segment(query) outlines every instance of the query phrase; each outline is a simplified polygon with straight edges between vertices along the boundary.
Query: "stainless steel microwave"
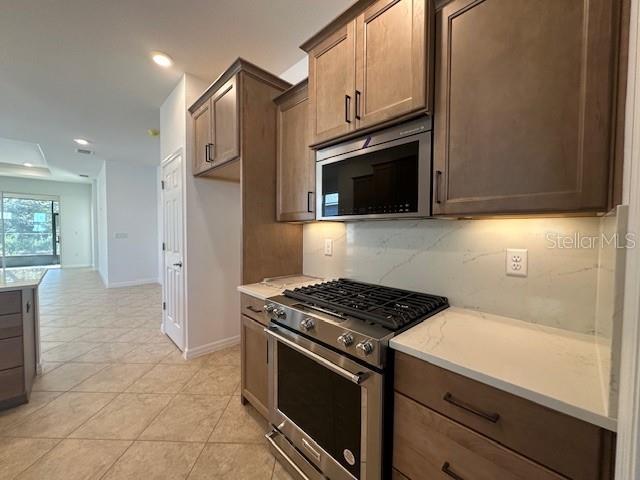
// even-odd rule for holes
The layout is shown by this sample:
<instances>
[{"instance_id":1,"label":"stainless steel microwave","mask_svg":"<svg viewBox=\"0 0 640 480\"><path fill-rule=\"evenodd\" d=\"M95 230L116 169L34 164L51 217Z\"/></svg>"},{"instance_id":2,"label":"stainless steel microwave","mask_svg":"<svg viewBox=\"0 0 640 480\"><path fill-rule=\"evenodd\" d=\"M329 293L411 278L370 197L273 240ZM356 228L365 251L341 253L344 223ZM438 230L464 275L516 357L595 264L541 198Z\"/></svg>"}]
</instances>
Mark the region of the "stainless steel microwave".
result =
<instances>
[{"instance_id":1,"label":"stainless steel microwave","mask_svg":"<svg viewBox=\"0 0 640 480\"><path fill-rule=\"evenodd\" d=\"M316 151L316 219L337 221L394 218L427 217L431 215L431 163L432 123L430 117L425 117Z\"/></svg>"}]
</instances>

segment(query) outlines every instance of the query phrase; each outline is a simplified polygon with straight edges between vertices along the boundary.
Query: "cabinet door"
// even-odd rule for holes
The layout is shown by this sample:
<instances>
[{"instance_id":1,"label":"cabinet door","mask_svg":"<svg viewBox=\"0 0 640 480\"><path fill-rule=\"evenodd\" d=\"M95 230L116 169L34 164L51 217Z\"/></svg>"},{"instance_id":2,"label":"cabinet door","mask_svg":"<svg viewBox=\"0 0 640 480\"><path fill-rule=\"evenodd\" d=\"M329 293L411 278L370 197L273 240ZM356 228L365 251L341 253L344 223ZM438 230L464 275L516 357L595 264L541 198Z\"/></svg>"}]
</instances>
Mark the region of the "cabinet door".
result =
<instances>
[{"instance_id":1,"label":"cabinet door","mask_svg":"<svg viewBox=\"0 0 640 480\"><path fill-rule=\"evenodd\" d=\"M193 115L194 129L194 146L195 144L193 173L196 174L202 173L210 168L212 159L210 156L211 130L211 106L210 101L206 101L199 109L195 111Z\"/></svg>"},{"instance_id":2,"label":"cabinet door","mask_svg":"<svg viewBox=\"0 0 640 480\"><path fill-rule=\"evenodd\" d=\"M241 315L242 326L241 331L242 387L242 396L251 403L265 418L268 417L268 385L267 354L268 350L266 333L264 331L264 326L248 317Z\"/></svg>"},{"instance_id":3,"label":"cabinet door","mask_svg":"<svg viewBox=\"0 0 640 480\"><path fill-rule=\"evenodd\" d=\"M429 41L431 37L429 19L433 17L425 12L431 12L431 0L378 0L356 19L356 71L355 114L358 128L369 127L415 111L427 109L430 89L431 69Z\"/></svg>"},{"instance_id":4,"label":"cabinet door","mask_svg":"<svg viewBox=\"0 0 640 480\"><path fill-rule=\"evenodd\" d=\"M238 104L237 77L233 77L214 94L211 99L212 139L211 155L213 159L214 166L235 159L240 155L239 142Z\"/></svg>"},{"instance_id":5,"label":"cabinet door","mask_svg":"<svg viewBox=\"0 0 640 480\"><path fill-rule=\"evenodd\" d=\"M354 107L355 75L355 20L337 31L313 49L309 54L309 87L312 142L316 144L348 133L355 128Z\"/></svg>"},{"instance_id":6,"label":"cabinet door","mask_svg":"<svg viewBox=\"0 0 640 480\"><path fill-rule=\"evenodd\" d=\"M309 114L308 105L308 99L305 91L280 105L278 113L277 198L277 217L279 221L299 221L315 219L315 158L313 152L308 146L310 142L308 123Z\"/></svg>"},{"instance_id":7,"label":"cabinet door","mask_svg":"<svg viewBox=\"0 0 640 480\"><path fill-rule=\"evenodd\" d=\"M606 208L611 137L612 71L615 33L613 13L616 2L609 0L538 0L454 0L436 14L436 79L434 139L434 213L459 215L542 212L600 211Z\"/></svg>"}]
</instances>

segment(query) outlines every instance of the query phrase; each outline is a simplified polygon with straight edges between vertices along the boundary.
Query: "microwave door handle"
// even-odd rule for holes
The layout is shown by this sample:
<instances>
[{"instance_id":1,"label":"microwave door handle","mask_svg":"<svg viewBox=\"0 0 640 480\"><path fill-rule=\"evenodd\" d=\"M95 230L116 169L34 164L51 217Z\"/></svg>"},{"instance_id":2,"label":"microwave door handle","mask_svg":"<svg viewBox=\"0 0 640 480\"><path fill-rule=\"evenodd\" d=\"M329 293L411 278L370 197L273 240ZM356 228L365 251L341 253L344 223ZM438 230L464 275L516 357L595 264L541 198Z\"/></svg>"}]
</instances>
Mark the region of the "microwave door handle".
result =
<instances>
[{"instance_id":1,"label":"microwave door handle","mask_svg":"<svg viewBox=\"0 0 640 480\"><path fill-rule=\"evenodd\" d=\"M367 373L360 373L354 374L341 367L338 366L323 357L300 346L296 343L277 333L272 328L265 328L264 330L266 334L274 338L278 341L283 343L297 352L313 360L332 371L355 384L360 385L367 376Z\"/></svg>"}]
</instances>

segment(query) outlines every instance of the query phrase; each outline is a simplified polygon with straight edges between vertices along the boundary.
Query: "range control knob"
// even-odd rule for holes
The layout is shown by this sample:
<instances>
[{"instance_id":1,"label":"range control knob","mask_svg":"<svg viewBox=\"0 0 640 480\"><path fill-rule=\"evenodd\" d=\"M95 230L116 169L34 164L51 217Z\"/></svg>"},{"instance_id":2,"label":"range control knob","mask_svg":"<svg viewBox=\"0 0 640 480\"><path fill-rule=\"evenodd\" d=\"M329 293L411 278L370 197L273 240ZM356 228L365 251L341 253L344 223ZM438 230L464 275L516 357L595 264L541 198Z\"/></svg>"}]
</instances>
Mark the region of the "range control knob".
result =
<instances>
[{"instance_id":1,"label":"range control knob","mask_svg":"<svg viewBox=\"0 0 640 480\"><path fill-rule=\"evenodd\" d=\"M352 345L354 341L353 337L350 333L346 332L345 332L338 337L337 341L343 345L344 347L348 347Z\"/></svg>"},{"instance_id":2,"label":"range control knob","mask_svg":"<svg viewBox=\"0 0 640 480\"><path fill-rule=\"evenodd\" d=\"M373 345L369 340L358 343L356 346L356 348L366 355L368 355L372 353L374 349Z\"/></svg>"},{"instance_id":3,"label":"range control knob","mask_svg":"<svg viewBox=\"0 0 640 480\"><path fill-rule=\"evenodd\" d=\"M300 326L302 330L307 331L311 330L315 327L315 323L313 319L309 317L304 317L300 322Z\"/></svg>"},{"instance_id":4,"label":"range control knob","mask_svg":"<svg viewBox=\"0 0 640 480\"><path fill-rule=\"evenodd\" d=\"M273 313L276 308L274 304L271 303L264 306L264 310L265 310L267 314L269 314Z\"/></svg>"},{"instance_id":5,"label":"range control knob","mask_svg":"<svg viewBox=\"0 0 640 480\"><path fill-rule=\"evenodd\" d=\"M274 309L273 313L278 317L278 318L283 319L287 317L286 311L283 309Z\"/></svg>"}]
</instances>

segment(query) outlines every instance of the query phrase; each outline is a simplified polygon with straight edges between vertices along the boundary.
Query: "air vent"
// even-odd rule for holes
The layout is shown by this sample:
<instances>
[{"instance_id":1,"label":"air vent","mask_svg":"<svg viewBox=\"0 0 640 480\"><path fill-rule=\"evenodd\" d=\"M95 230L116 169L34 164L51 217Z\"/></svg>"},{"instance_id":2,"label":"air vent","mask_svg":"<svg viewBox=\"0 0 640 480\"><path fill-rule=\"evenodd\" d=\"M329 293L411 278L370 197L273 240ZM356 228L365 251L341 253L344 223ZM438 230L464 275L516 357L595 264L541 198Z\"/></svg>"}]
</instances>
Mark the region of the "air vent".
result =
<instances>
[{"instance_id":1,"label":"air vent","mask_svg":"<svg viewBox=\"0 0 640 480\"><path fill-rule=\"evenodd\" d=\"M87 155L92 155L94 152L90 150L86 149L78 148L76 150L77 153Z\"/></svg>"},{"instance_id":2,"label":"air vent","mask_svg":"<svg viewBox=\"0 0 640 480\"><path fill-rule=\"evenodd\" d=\"M85 178L89 178L89 176L85 174L79 174L80 177Z\"/></svg>"}]
</instances>

